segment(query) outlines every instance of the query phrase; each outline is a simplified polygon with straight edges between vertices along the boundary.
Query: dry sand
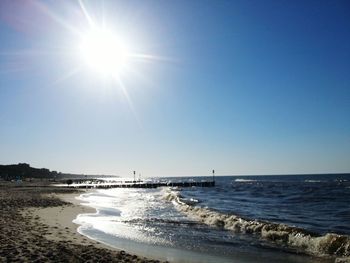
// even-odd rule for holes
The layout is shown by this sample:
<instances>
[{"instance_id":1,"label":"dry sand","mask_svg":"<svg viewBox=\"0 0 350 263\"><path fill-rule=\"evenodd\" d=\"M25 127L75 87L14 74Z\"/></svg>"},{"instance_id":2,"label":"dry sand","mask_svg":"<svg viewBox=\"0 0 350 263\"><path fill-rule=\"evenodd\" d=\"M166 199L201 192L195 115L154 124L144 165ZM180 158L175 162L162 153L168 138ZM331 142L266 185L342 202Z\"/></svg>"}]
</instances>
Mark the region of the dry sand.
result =
<instances>
[{"instance_id":1,"label":"dry sand","mask_svg":"<svg viewBox=\"0 0 350 263\"><path fill-rule=\"evenodd\" d=\"M5 184L0 184L0 262L110 262L159 262L155 260L146 259L139 256L127 254L123 251L116 250L82 236L76 231L78 226L71 222L80 213L96 212L92 209L81 205L75 198L79 193L71 189L42 186L13 185L7 183Z\"/></svg>"}]
</instances>

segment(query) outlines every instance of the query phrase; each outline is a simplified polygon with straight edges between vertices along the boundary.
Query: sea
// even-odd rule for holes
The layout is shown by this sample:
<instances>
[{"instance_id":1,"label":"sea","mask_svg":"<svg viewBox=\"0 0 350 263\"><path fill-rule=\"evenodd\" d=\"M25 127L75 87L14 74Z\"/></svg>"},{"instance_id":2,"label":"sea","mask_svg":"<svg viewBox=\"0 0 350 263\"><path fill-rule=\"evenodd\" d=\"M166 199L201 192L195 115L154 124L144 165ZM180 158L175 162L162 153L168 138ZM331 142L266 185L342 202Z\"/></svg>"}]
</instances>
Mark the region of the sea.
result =
<instances>
[{"instance_id":1,"label":"sea","mask_svg":"<svg viewBox=\"0 0 350 263\"><path fill-rule=\"evenodd\" d=\"M241 176L215 176L215 187L195 187L181 188L164 187L151 189L133 188L121 188L89 190L78 197L82 204L96 208L96 213L78 215L74 222L80 225L78 231L85 236L113 247L150 258L173 262L315 262L331 262L350 257L350 174L329 174L325 175ZM152 178L152 180L181 181L196 180L194 181L212 180L211 177L174 177L170 178Z\"/></svg>"}]
</instances>

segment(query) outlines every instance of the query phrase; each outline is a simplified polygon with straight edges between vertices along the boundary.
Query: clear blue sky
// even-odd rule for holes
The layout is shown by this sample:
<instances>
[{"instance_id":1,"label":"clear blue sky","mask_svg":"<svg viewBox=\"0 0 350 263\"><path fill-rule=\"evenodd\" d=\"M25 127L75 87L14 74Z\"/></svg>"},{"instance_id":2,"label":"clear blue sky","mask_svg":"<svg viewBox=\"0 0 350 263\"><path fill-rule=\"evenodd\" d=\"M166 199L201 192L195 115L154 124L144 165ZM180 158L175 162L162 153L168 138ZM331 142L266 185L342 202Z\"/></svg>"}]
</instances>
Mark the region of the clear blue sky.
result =
<instances>
[{"instance_id":1,"label":"clear blue sky","mask_svg":"<svg viewBox=\"0 0 350 263\"><path fill-rule=\"evenodd\" d=\"M73 1L0 1L0 162L4 164L26 162L34 166L67 172L130 175L133 169L145 176L180 175L205 175L215 168L218 174L268 174L334 172L350 172L350 1L255 1L82 1L83 5ZM82 5L97 24L103 20L139 53L152 55L158 59L136 61L122 78L129 102L119 84L107 77L96 74L82 66L76 53L77 35L88 27L88 22L81 9Z\"/></svg>"}]
</instances>

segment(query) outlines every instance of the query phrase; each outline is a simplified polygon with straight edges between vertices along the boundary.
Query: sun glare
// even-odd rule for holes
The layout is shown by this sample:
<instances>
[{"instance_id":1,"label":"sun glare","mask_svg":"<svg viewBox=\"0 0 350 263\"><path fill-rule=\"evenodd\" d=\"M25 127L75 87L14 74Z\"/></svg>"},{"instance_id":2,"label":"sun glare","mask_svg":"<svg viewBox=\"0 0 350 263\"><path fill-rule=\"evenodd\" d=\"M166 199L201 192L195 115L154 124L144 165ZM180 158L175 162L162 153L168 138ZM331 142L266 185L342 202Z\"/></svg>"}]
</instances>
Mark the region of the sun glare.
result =
<instances>
[{"instance_id":1,"label":"sun glare","mask_svg":"<svg viewBox=\"0 0 350 263\"><path fill-rule=\"evenodd\" d=\"M83 59L88 65L90 67L99 73L105 75L120 75L127 65L129 53L127 49L123 43L122 39L112 32L104 29L94 29L89 32L83 36L80 47L81 54Z\"/></svg>"}]
</instances>

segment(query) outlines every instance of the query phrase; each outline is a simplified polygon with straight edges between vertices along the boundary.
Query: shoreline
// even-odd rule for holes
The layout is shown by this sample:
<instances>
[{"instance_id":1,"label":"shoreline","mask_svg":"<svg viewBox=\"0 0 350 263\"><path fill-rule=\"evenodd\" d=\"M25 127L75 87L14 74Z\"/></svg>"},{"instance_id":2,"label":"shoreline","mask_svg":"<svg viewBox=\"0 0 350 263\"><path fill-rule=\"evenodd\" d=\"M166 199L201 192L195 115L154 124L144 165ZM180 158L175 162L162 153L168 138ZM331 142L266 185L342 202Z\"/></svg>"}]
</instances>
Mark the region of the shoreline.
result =
<instances>
[{"instance_id":1,"label":"shoreline","mask_svg":"<svg viewBox=\"0 0 350 263\"><path fill-rule=\"evenodd\" d=\"M76 198L82 193L78 193L68 194L52 194L53 198L57 198L62 200L63 202L67 202L68 204L56 207L50 207L28 208L24 213L24 215L29 214L32 216L32 222L36 220L41 224L48 226L51 230L51 232L44 235L47 239L54 241L75 242L88 245L93 245L100 248L113 249L113 248L91 239L83 235L78 232L79 225L74 223L73 221L79 214L88 213L95 213L96 209L80 204Z\"/></svg>"},{"instance_id":2,"label":"shoreline","mask_svg":"<svg viewBox=\"0 0 350 263\"><path fill-rule=\"evenodd\" d=\"M20 185L14 184L0 184L0 262L11 262L15 261L26 262L135 262L154 263L160 260L147 259L142 256L132 255L120 249L113 248L84 236L77 231L78 225L72 222L80 213L95 213L96 210L87 206L81 205L75 197L83 192L72 189L53 187L47 184L34 185L24 183Z\"/></svg>"},{"instance_id":3,"label":"shoreline","mask_svg":"<svg viewBox=\"0 0 350 263\"><path fill-rule=\"evenodd\" d=\"M84 205L84 201L75 198L87 191L68 188L60 188L47 185L13 184L0 184L0 262L134 262L155 263L161 260L173 261L171 258L157 257L157 251L144 253L140 250L135 250L136 246L132 245L133 250L124 251L116 247L112 247L81 234L77 229L81 225L72 222L79 214L90 213L95 214L97 209ZM186 258L185 262L200 262L184 251L176 251L177 255L181 255ZM246 258L243 254L237 254L236 262L254 262L250 256ZM350 262L348 258L335 258L335 263ZM325 259L315 258L315 262L329 262ZM183 262L177 259L173 262ZM154 259L155 256L160 260Z\"/></svg>"},{"instance_id":4,"label":"shoreline","mask_svg":"<svg viewBox=\"0 0 350 263\"><path fill-rule=\"evenodd\" d=\"M52 233L50 235L46 235L46 238L56 241L65 241L76 242L88 245L92 245L97 247L114 251L124 251L129 254L138 256L144 258L143 253L134 253L130 251L111 246L102 242L81 234L79 230L78 230L81 225L73 222L79 214L96 214L97 210L94 208L84 204L81 200L77 199L81 194L93 191L95 190L80 190L76 193L68 194L53 194L52 196L70 204L58 207L36 208L30 210L30 212L34 218L39 217L39 222L48 226L52 229ZM162 260L150 255L146 255L148 260L155 260L157 261Z\"/></svg>"}]
</instances>

